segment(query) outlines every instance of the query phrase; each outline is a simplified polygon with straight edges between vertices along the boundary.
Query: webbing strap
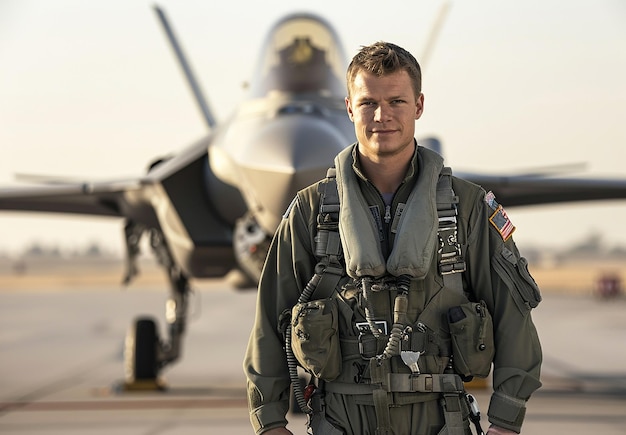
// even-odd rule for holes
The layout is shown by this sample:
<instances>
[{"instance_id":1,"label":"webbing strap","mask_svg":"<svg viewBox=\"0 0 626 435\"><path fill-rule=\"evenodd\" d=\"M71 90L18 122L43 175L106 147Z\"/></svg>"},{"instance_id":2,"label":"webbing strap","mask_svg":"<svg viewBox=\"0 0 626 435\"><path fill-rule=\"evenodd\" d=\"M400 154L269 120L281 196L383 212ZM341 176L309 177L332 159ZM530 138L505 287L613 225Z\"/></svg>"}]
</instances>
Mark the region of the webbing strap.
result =
<instances>
[{"instance_id":1,"label":"webbing strap","mask_svg":"<svg viewBox=\"0 0 626 435\"><path fill-rule=\"evenodd\" d=\"M377 421L376 435L384 435L391 434L391 427L389 407L390 403L389 398L389 394L387 391L388 376L390 373L388 360L379 361L376 357L370 359L371 383L380 387L372 391L374 405Z\"/></svg>"},{"instance_id":2,"label":"webbing strap","mask_svg":"<svg viewBox=\"0 0 626 435\"><path fill-rule=\"evenodd\" d=\"M444 412L445 427L445 435L465 435L465 425L463 420L463 416L461 404L461 396L458 394L444 394L440 401Z\"/></svg>"},{"instance_id":3,"label":"webbing strap","mask_svg":"<svg viewBox=\"0 0 626 435\"><path fill-rule=\"evenodd\" d=\"M315 252L320 261L318 265L323 268L323 273L315 291L315 299L324 299L331 296L341 278L346 273L340 261L342 254L342 250L341 241L338 229L339 209L340 208L338 191L336 181L336 172L334 166L327 171L327 176L324 182L319 184L318 191L320 194L320 207L317 220L318 228L318 232L315 238L316 243Z\"/></svg>"},{"instance_id":4,"label":"webbing strap","mask_svg":"<svg viewBox=\"0 0 626 435\"><path fill-rule=\"evenodd\" d=\"M387 435L392 433L391 430L389 407L388 393L381 389L373 390L373 396L375 411L377 419L376 435Z\"/></svg>"},{"instance_id":5,"label":"webbing strap","mask_svg":"<svg viewBox=\"0 0 626 435\"><path fill-rule=\"evenodd\" d=\"M360 395L361 394L370 394L377 389L382 389L388 392L446 393L455 393L459 394L464 392L464 386L460 377L455 374L419 374L421 375L409 374L389 373L386 375L379 373L375 374L380 376L380 381L376 381L372 378L371 384L362 384L342 382L330 382L325 384L326 391L342 394Z\"/></svg>"},{"instance_id":6,"label":"webbing strap","mask_svg":"<svg viewBox=\"0 0 626 435\"><path fill-rule=\"evenodd\" d=\"M457 205L460 199L455 195L452 185L452 173L450 167L444 167L440 175L437 185L437 192L436 199L437 203L439 247L438 251L439 259L439 271L443 278L445 287L458 291L463 294L462 276L460 273L465 271L466 265L462 255L461 247L458 238Z\"/></svg>"},{"instance_id":7,"label":"webbing strap","mask_svg":"<svg viewBox=\"0 0 626 435\"><path fill-rule=\"evenodd\" d=\"M439 271L443 278L444 286L464 295L462 279L462 273L467 269L462 253L461 246L458 240L458 216L457 205L460 199L455 195L452 185L452 175L451 168L444 167L439 178L437 186L437 205L439 226L438 233L440 246L438 251L439 257ZM465 428L461 404L461 395L457 393L443 393L440 402L444 412L445 426L443 434L448 435L465 435ZM461 381L461 389L464 387Z\"/></svg>"}]
</instances>

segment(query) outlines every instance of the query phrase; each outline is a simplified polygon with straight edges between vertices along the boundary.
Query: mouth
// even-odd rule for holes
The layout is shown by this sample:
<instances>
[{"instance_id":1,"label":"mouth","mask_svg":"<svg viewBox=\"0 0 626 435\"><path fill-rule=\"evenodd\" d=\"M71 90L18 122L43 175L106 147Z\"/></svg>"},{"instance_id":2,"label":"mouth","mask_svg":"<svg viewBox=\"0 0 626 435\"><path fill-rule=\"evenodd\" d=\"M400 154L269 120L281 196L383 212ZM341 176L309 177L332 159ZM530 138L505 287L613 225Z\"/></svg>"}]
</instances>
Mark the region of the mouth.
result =
<instances>
[{"instance_id":1,"label":"mouth","mask_svg":"<svg viewBox=\"0 0 626 435\"><path fill-rule=\"evenodd\" d=\"M384 135L388 135L392 134L396 132L396 130L389 129L381 130L377 129L375 130L371 130L372 134L381 136Z\"/></svg>"}]
</instances>

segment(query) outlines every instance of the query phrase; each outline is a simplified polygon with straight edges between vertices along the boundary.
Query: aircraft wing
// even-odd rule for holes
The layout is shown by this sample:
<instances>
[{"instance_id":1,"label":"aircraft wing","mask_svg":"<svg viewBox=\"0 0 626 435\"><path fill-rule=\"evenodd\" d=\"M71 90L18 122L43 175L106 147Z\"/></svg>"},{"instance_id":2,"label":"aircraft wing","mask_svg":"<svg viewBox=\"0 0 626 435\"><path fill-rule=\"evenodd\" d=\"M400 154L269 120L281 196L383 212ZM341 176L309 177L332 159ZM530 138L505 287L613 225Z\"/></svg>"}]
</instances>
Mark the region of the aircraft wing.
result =
<instances>
[{"instance_id":1,"label":"aircraft wing","mask_svg":"<svg viewBox=\"0 0 626 435\"><path fill-rule=\"evenodd\" d=\"M626 199L626 179L598 178L576 178L554 177L543 175L491 175L471 173L457 175L482 186L487 191L492 190L499 202L507 207L518 206L523 206L599 200Z\"/></svg>"},{"instance_id":2,"label":"aircraft wing","mask_svg":"<svg viewBox=\"0 0 626 435\"><path fill-rule=\"evenodd\" d=\"M215 203L230 204L234 201L232 190L223 190L230 196L223 198L206 192L207 186L218 184L208 172L207 152L209 139L203 139L175 155L153 162L147 174L132 179L95 182L69 182L65 180L52 179L48 183L32 186L0 188L0 210L8 210L28 212L48 212L124 218L127 243L132 243L138 237L129 237L129 232L135 228L139 235L146 230L157 231L162 242L163 250L174 264L190 276L201 278L223 276L235 266L232 244L232 231L230 225L216 212Z\"/></svg>"},{"instance_id":3,"label":"aircraft wing","mask_svg":"<svg viewBox=\"0 0 626 435\"><path fill-rule=\"evenodd\" d=\"M151 182L149 178L99 182L71 182L67 181L31 186L8 187L0 188L0 210L47 212L119 217L128 217L128 210L137 204L139 198L144 196L143 192ZM626 199L626 179L608 178L592 178L554 177L542 175L495 175L476 173L457 173L458 176L481 186L487 191L492 190L500 202L509 207L601 200Z\"/></svg>"},{"instance_id":4,"label":"aircraft wing","mask_svg":"<svg viewBox=\"0 0 626 435\"><path fill-rule=\"evenodd\" d=\"M0 189L0 209L6 210L64 213L120 217L124 216L123 210L128 208L128 197L134 192L139 192L141 188L141 180L126 180L122 181L96 182L67 182L47 184L40 184L31 186L5 187Z\"/></svg>"}]
</instances>

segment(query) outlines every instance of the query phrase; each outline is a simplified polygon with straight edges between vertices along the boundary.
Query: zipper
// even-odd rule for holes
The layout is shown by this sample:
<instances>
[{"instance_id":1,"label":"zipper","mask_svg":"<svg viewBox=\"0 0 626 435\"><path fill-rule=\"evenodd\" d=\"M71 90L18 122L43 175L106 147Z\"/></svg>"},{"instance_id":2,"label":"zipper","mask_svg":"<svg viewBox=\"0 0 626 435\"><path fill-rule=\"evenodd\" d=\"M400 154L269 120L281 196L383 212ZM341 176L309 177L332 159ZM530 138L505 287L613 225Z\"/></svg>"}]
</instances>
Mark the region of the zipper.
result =
<instances>
[{"instance_id":1,"label":"zipper","mask_svg":"<svg viewBox=\"0 0 626 435\"><path fill-rule=\"evenodd\" d=\"M391 220L391 205L386 205L384 218L385 224L389 225L389 224Z\"/></svg>"},{"instance_id":2,"label":"zipper","mask_svg":"<svg viewBox=\"0 0 626 435\"><path fill-rule=\"evenodd\" d=\"M486 326L486 309L485 302L481 300L480 302L475 305L476 312L477 312L480 318L480 325L478 335L478 344L477 348L479 351L483 351L487 349L487 345L485 344Z\"/></svg>"}]
</instances>

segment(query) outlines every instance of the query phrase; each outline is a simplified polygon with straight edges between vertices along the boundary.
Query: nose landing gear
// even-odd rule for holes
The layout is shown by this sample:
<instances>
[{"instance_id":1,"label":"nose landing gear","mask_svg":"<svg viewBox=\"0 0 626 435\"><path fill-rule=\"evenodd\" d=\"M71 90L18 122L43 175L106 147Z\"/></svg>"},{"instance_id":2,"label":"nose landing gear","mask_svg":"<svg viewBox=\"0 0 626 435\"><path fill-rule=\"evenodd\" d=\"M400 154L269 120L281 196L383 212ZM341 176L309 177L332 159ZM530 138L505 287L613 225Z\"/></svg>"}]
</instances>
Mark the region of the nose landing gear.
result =
<instances>
[{"instance_id":1,"label":"nose landing gear","mask_svg":"<svg viewBox=\"0 0 626 435\"><path fill-rule=\"evenodd\" d=\"M151 246L161 266L165 267L170 285L170 296L166 304L166 320L168 324L169 340L163 342L159 337L157 323L152 317L139 317L129 329L125 340L124 355L125 378L123 387L124 391L147 390L164 390L166 386L164 380L159 376L163 368L178 359L182 352L182 341L186 328L188 301L190 290L189 281L186 275L175 263L160 231L152 229L150 233L151 241Z\"/></svg>"},{"instance_id":2,"label":"nose landing gear","mask_svg":"<svg viewBox=\"0 0 626 435\"><path fill-rule=\"evenodd\" d=\"M124 363L125 375L124 390L160 390L165 388L164 384L158 377L158 354L159 342L155 320L151 318L138 318L131 327L128 332L125 340L124 353Z\"/></svg>"}]
</instances>

